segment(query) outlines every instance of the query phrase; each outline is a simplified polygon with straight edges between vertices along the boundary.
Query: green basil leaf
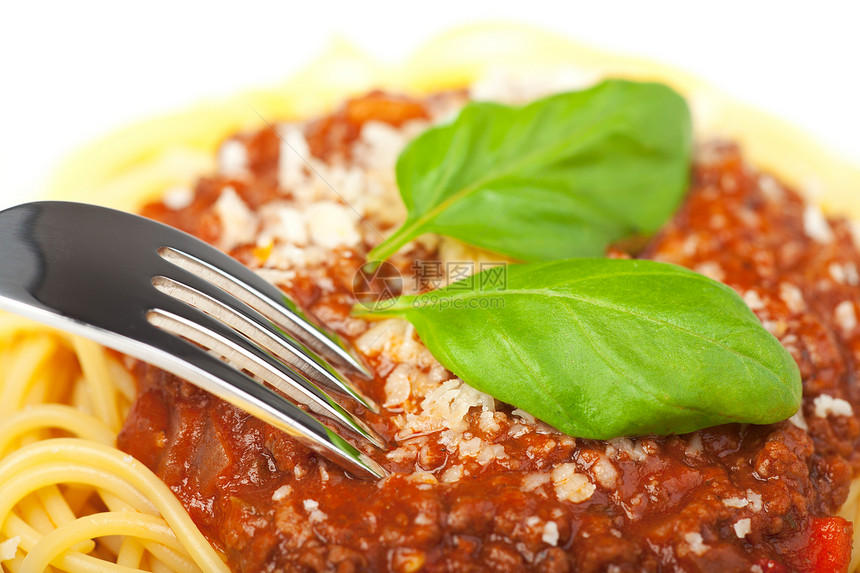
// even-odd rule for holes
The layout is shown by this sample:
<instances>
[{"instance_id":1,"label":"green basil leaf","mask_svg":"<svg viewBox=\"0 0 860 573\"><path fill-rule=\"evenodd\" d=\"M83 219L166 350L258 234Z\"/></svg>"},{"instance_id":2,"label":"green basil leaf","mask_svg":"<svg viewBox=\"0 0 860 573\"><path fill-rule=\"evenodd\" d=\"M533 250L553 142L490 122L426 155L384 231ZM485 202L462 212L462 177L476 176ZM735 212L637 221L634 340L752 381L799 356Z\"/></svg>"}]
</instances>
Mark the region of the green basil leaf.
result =
<instances>
[{"instance_id":1,"label":"green basil leaf","mask_svg":"<svg viewBox=\"0 0 860 573\"><path fill-rule=\"evenodd\" d=\"M475 276L471 286L463 280L431 293L398 298L392 307L376 312L363 312L372 316L401 315L410 321L434 356L468 384L530 413L566 433L579 437L605 439L626 435L683 433L730 422L764 424L777 422L795 414L801 401L800 371L788 352L767 332L741 298L729 287L689 270L669 264L643 260L575 259L508 267L506 284L487 280L489 270Z\"/></svg>"},{"instance_id":2,"label":"green basil leaf","mask_svg":"<svg viewBox=\"0 0 860 573\"><path fill-rule=\"evenodd\" d=\"M368 260L384 260L412 238L431 231L524 261L541 261L580 256L600 256L611 242L636 234L653 234L675 210L687 189L691 151L691 123L688 107L681 96L663 84L610 80L584 91L554 95L520 108L481 102L467 104L454 123L428 130L409 144L397 160L397 182L409 215L402 227L369 254Z\"/></svg>"}]
</instances>

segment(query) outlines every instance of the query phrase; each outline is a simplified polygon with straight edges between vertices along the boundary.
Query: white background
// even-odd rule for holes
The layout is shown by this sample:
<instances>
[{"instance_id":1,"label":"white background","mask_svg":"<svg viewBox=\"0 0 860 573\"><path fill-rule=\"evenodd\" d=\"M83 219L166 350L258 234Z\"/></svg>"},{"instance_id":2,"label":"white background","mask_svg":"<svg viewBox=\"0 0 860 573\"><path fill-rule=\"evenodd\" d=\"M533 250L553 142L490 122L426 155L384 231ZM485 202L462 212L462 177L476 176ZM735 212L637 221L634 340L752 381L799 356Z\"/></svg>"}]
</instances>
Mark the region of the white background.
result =
<instances>
[{"instance_id":1,"label":"white background","mask_svg":"<svg viewBox=\"0 0 860 573\"><path fill-rule=\"evenodd\" d=\"M797 3L720 0L706 3L653 0L646 2L519 2L504 6L499 2L438 1L377 3L353 1L342 5L317 1L239 2L229 7L215 2L150 2L138 4L95 2L40 3L5 0L0 8L0 207L34 196L49 170L70 150L129 122L188 106L196 101L281 81L321 52L336 34L346 38L380 59L396 61L432 36L458 25L491 20L526 22L601 48L647 57L692 71L739 98L788 119L808 130L812 135L860 165L860 2Z\"/></svg>"}]
</instances>

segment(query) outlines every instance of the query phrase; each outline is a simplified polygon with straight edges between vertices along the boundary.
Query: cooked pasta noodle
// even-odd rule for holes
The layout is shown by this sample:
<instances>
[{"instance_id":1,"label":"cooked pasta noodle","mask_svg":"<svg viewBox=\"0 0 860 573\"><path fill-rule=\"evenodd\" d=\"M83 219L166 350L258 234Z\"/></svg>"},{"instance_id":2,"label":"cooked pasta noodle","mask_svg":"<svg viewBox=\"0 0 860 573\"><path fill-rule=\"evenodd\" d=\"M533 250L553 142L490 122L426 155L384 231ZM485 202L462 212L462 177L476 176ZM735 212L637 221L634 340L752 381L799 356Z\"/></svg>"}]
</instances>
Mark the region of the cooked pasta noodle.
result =
<instances>
[{"instance_id":1,"label":"cooked pasta noodle","mask_svg":"<svg viewBox=\"0 0 860 573\"><path fill-rule=\"evenodd\" d=\"M123 372L117 357L88 340L61 334L5 315L0 322L0 343L4 347L0 362L3 421L0 425L0 518L4 542L0 549L3 567L13 572L38 572L54 568L78 572L159 570L187 572L228 570L218 553L210 546L171 491L144 465L113 446L130 401L128 381L118 383L112 372ZM118 544L106 541L112 536L124 536Z\"/></svg>"}]
</instances>

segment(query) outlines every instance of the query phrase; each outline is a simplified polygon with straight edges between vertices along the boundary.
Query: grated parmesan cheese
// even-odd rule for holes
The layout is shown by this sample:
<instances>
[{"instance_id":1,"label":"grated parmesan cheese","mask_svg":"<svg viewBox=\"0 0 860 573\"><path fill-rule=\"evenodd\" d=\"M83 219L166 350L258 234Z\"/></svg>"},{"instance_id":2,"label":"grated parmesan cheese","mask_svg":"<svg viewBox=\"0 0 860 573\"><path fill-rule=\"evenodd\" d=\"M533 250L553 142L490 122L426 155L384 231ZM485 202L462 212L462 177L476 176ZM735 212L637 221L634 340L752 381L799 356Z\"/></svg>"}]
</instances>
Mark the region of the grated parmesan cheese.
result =
<instances>
[{"instance_id":1,"label":"grated parmesan cheese","mask_svg":"<svg viewBox=\"0 0 860 573\"><path fill-rule=\"evenodd\" d=\"M162 197L162 201L170 210L181 210L191 205L194 199L194 192L190 189L186 187L172 187L166 191Z\"/></svg>"},{"instance_id":2,"label":"grated parmesan cheese","mask_svg":"<svg viewBox=\"0 0 860 573\"><path fill-rule=\"evenodd\" d=\"M684 541L688 544L690 551L699 556L702 555L710 549L709 545L704 544L701 534L696 532L691 532L684 535Z\"/></svg>"},{"instance_id":3,"label":"grated parmesan cheese","mask_svg":"<svg viewBox=\"0 0 860 573\"><path fill-rule=\"evenodd\" d=\"M239 177L247 173L248 165L248 154L245 145L235 139L231 139L226 141L219 147L217 160L219 171L224 175L231 177Z\"/></svg>"},{"instance_id":4,"label":"grated parmesan cheese","mask_svg":"<svg viewBox=\"0 0 860 573\"><path fill-rule=\"evenodd\" d=\"M439 479L443 483L451 483L459 481L463 477L464 473L463 465L460 464L452 466L443 472Z\"/></svg>"},{"instance_id":5,"label":"grated parmesan cheese","mask_svg":"<svg viewBox=\"0 0 860 573\"><path fill-rule=\"evenodd\" d=\"M550 476L559 500L579 503L590 498L596 489L595 485L591 483L586 475L576 473L576 465L572 463L563 463L553 469Z\"/></svg>"},{"instance_id":6,"label":"grated parmesan cheese","mask_svg":"<svg viewBox=\"0 0 860 573\"><path fill-rule=\"evenodd\" d=\"M307 499L303 501L303 506L308 515L310 523L316 523L321 522L327 519L327 514L319 510L319 504L316 500Z\"/></svg>"},{"instance_id":7,"label":"grated parmesan cheese","mask_svg":"<svg viewBox=\"0 0 860 573\"><path fill-rule=\"evenodd\" d=\"M274 501L280 501L287 497L292 492L292 488L288 485L283 485L273 492L272 499Z\"/></svg>"},{"instance_id":8,"label":"grated parmesan cheese","mask_svg":"<svg viewBox=\"0 0 860 573\"><path fill-rule=\"evenodd\" d=\"M789 422L802 429L808 431L808 427L801 407L797 412L788 419Z\"/></svg>"},{"instance_id":9,"label":"grated parmesan cheese","mask_svg":"<svg viewBox=\"0 0 860 573\"><path fill-rule=\"evenodd\" d=\"M787 283L780 283L779 288L779 294L781 299L786 305L789 311L793 313L803 313L806 309L806 304L802 292L797 286Z\"/></svg>"},{"instance_id":10,"label":"grated parmesan cheese","mask_svg":"<svg viewBox=\"0 0 860 573\"><path fill-rule=\"evenodd\" d=\"M232 187L227 186L222 191L214 206L214 210L221 222L222 232L217 243L222 250L230 250L240 245L255 242L258 224L257 217L245 203Z\"/></svg>"},{"instance_id":11,"label":"grated parmesan cheese","mask_svg":"<svg viewBox=\"0 0 860 573\"><path fill-rule=\"evenodd\" d=\"M807 236L820 243L829 243L833 241L834 237L832 230L830 226L819 207L811 203L805 207L803 215L804 230Z\"/></svg>"},{"instance_id":12,"label":"grated parmesan cheese","mask_svg":"<svg viewBox=\"0 0 860 573\"><path fill-rule=\"evenodd\" d=\"M743 295L743 300L752 311L761 310L765 308L765 304L760 297L757 291L753 290L747 290Z\"/></svg>"},{"instance_id":13,"label":"grated parmesan cheese","mask_svg":"<svg viewBox=\"0 0 860 573\"><path fill-rule=\"evenodd\" d=\"M761 495L751 490L747 490L746 496L750 503L751 508L756 512L761 511L762 507L763 507Z\"/></svg>"},{"instance_id":14,"label":"grated parmesan cheese","mask_svg":"<svg viewBox=\"0 0 860 573\"><path fill-rule=\"evenodd\" d=\"M296 208L280 202L274 202L261 207L260 214L262 228L257 241L257 246L265 246L277 241L297 246L303 246L307 245L309 238L307 223L302 213Z\"/></svg>"},{"instance_id":15,"label":"grated parmesan cheese","mask_svg":"<svg viewBox=\"0 0 860 573\"><path fill-rule=\"evenodd\" d=\"M558 527L556 523L552 521L549 521L545 523L541 537L542 541L552 546L557 546L559 538L559 532Z\"/></svg>"},{"instance_id":16,"label":"grated parmesan cheese","mask_svg":"<svg viewBox=\"0 0 860 573\"><path fill-rule=\"evenodd\" d=\"M526 474L523 478L522 491L530 492L550 482L550 475L547 473L534 472Z\"/></svg>"},{"instance_id":17,"label":"grated parmesan cheese","mask_svg":"<svg viewBox=\"0 0 860 573\"><path fill-rule=\"evenodd\" d=\"M745 498L724 498L722 503L728 507L737 508L743 508L749 505L749 500Z\"/></svg>"},{"instance_id":18,"label":"grated parmesan cheese","mask_svg":"<svg viewBox=\"0 0 860 573\"><path fill-rule=\"evenodd\" d=\"M415 367L408 363L399 363L387 377L384 388L386 399L383 405L388 408L402 404L410 397L411 391L411 377L415 375L416 371Z\"/></svg>"},{"instance_id":19,"label":"grated parmesan cheese","mask_svg":"<svg viewBox=\"0 0 860 573\"><path fill-rule=\"evenodd\" d=\"M307 165L305 160L310 157L310 147L299 125L281 125L278 130L281 140L279 151L278 172L278 180L281 188L295 191L305 186Z\"/></svg>"},{"instance_id":20,"label":"grated parmesan cheese","mask_svg":"<svg viewBox=\"0 0 860 573\"><path fill-rule=\"evenodd\" d=\"M840 416L853 416L853 409L850 403L842 399L833 397L827 394L821 394L813 400L814 411L816 416L820 418L825 418L829 415Z\"/></svg>"},{"instance_id":21,"label":"grated parmesan cheese","mask_svg":"<svg viewBox=\"0 0 860 573\"><path fill-rule=\"evenodd\" d=\"M836 322L846 336L850 335L857 327L857 318L854 305L850 300L846 300L839 303L834 310L834 317Z\"/></svg>"},{"instance_id":22,"label":"grated parmesan cheese","mask_svg":"<svg viewBox=\"0 0 860 573\"><path fill-rule=\"evenodd\" d=\"M320 246L331 249L340 246L354 247L362 240L357 228L358 216L350 207L329 201L321 201L309 205L305 211L305 215L308 223L308 228L312 242Z\"/></svg>"},{"instance_id":23,"label":"grated parmesan cheese","mask_svg":"<svg viewBox=\"0 0 860 573\"><path fill-rule=\"evenodd\" d=\"M751 532L751 522L750 518L744 518L737 521L733 526L735 532L738 538L741 539Z\"/></svg>"}]
</instances>

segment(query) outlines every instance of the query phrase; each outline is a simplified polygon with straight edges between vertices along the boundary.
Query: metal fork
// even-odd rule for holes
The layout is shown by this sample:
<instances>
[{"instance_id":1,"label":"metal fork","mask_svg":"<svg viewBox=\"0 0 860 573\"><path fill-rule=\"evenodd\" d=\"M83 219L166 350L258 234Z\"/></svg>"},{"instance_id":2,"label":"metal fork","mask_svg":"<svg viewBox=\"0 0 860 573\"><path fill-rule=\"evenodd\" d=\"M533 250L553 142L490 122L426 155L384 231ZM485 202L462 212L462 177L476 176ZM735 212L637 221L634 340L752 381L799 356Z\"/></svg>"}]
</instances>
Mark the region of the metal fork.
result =
<instances>
[{"instance_id":1,"label":"metal fork","mask_svg":"<svg viewBox=\"0 0 860 573\"><path fill-rule=\"evenodd\" d=\"M346 394L372 412L379 408L342 373L370 377L366 365L333 334L313 325L282 292L227 255L188 234L139 216L87 204L51 201L23 204L0 212L0 308L76 333L152 364L193 383L284 432L356 476L381 478L388 474L379 464L315 418L325 419L378 447L383 447L383 438L333 400L327 389Z\"/></svg>"}]
</instances>

